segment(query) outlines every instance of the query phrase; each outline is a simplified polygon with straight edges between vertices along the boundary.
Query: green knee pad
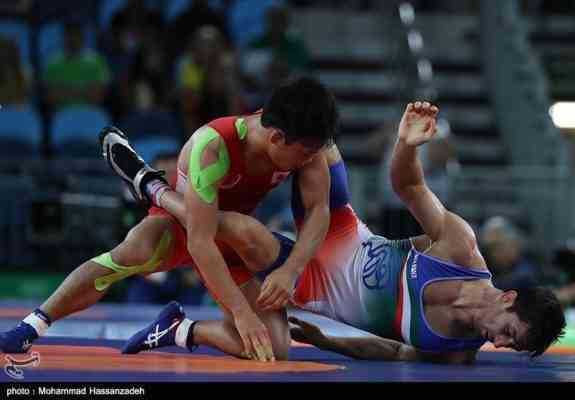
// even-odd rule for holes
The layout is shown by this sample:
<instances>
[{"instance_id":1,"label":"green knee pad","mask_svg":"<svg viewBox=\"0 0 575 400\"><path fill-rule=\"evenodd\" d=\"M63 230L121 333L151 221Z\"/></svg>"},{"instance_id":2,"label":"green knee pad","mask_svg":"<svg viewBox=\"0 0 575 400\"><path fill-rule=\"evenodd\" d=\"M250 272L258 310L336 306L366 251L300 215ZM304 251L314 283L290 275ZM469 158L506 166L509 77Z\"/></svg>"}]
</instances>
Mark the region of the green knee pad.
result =
<instances>
[{"instance_id":1,"label":"green knee pad","mask_svg":"<svg viewBox=\"0 0 575 400\"><path fill-rule=\"evenodd\" d=\"M154 272L161 264L169 248L171 241L171 233L167 230L163 235L150 260L144 264L132 266L121 266L114 263L109 252L100 255L90 260L114 271L113 273L100 277L95 280L95 287L97 291L105 291L110 285L127 277L137 274Z\"/></svg>"}]
</instances>

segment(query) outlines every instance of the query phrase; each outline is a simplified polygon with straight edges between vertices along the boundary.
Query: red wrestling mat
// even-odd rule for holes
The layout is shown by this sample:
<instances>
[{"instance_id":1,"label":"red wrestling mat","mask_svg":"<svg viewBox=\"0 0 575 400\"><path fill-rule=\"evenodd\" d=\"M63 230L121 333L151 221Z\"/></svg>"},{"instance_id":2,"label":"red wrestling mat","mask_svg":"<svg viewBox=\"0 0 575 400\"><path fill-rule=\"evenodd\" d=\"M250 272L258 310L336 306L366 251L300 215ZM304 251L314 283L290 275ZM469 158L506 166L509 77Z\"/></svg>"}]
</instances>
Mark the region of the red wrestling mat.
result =
<instances>
[{"instance_id":1,"label":"red wrestling mat","mask_svg":"<svg viewBox=\"0 0 575 400\"><path fill-rule=\"evenodd\" d=\"M575 355L575 347L566 345L562 345L553 345L544 353L549 354ZM487 343L482 346L481 351L494 352L507 352L514 353L514 350L510 349L502 348L495 348L491 343Z\"/></svg>"},{"instance_id":2,"label":"red wrestling mat","mask_svg":"<svg viewBox=\"0 0 575 400\"><path fill-rule=\"evenodd\" d=\"M326 372L345 369L339 365L305 361L281 361L273 363L256 362L247 360L241 360L228 356L184 354L149 352L133 355L122 355L118 349L111 347L89 346L39 345L33 347L33 352L38 353L40 359L36 370L55 370L81 372L85 371L154 372L179 374L200 373L228 374L241 373L257 373ZM30 358L30 355L16 355L10 355L14 360L22 361Z\"/></svg>"}]
</instances>

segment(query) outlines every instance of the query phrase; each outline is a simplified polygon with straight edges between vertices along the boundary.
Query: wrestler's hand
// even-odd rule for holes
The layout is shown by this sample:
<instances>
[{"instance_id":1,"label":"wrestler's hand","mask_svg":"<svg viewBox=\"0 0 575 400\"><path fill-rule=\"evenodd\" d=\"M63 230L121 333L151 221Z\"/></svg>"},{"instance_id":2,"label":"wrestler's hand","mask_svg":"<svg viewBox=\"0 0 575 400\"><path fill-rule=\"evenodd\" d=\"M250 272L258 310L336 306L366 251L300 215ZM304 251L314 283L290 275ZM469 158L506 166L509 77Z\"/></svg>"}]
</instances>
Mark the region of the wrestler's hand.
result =
<instances>
[{"instance_id":1,"label":"wrestler's hand","mask_svg":"<svg viewBox=\"0 0 575 400\"><path fill-rule=\"evenodd\" d=\"M262 285L260 294L257 300L257 305L263 310L275 310L280 309L286 306L290 300L298 274L291 269L283 266L269 274Z\"/></svg>"},{"instance_id":2,"label":"wrestler's hand","mask_svg":"<svg viewBox=\"0 0 575 400\"><path fill-rule=\"evenodd\" d=\"M248 358L254 359L260 361L275 361L274 355L271 342L268 331L266 327L255 313L251 310L245 310L234 316L235 326L244 344L244 350L243 355Z\"/></svg>"},{"instance_id":3,"label":"wrestler's hand","mask_svg":"<svg viewBox=\"0 0 575 400\"><path fill-rule=\"evenodd\" d=\"M398 131L399 138L405 141L406 144L412 146L418 146L429 141L436 134L436 117L439 110L436 106L432 105L428 102L421 102L417 102L408 104L400 123Z\"/></svg>"},{"instance_id":4,"label":"wrestler's hand","mask_svg":"<svg viewBox=\"0 0 575 400\"><path fill-rule=\"evenodd\" d=\"M290 329L291 338L297 342L306 343L320 347L327 342L327 338L317 326L313 324L299 319L295 317L289 317L288 320L291 323L298 326Z\"/></svg>"}]
</instances>

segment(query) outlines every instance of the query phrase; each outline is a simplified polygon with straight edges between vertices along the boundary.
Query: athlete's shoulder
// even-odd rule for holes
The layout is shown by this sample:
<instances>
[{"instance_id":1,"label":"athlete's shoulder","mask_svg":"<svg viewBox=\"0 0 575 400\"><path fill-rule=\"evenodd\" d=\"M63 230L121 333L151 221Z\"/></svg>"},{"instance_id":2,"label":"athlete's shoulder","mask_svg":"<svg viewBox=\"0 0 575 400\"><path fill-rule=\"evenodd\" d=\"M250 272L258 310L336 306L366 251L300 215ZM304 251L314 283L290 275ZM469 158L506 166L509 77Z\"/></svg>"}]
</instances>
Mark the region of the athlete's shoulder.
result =
<instances>
[{"instance_id":1,"label":"athlete's shoulder","mask_svg":"<svg viewBox=\"0 0 575 400\"><path fill-rule=\"evenodd\" d=\"M245 123L243 117L239 116L225 116L213 120L208 123L207 126L217 131L221 136L226 137L230 135L235 135L239 133Z\"/></svg>"},{"instance_id":2,"label":"athlete's shoulder","mask_svg":"<svg viewBox=\"0 0 575 400\"><path fill-rule=\"evenodd\" d=\"M206 125L199 129L194 134L189 160L188 174L190 182L202 199L208 203L212 203L216 197L217 191L217 187L227 174L230 168L230 158L224 141L216 130Z\"/></svg>"}]
</instances>

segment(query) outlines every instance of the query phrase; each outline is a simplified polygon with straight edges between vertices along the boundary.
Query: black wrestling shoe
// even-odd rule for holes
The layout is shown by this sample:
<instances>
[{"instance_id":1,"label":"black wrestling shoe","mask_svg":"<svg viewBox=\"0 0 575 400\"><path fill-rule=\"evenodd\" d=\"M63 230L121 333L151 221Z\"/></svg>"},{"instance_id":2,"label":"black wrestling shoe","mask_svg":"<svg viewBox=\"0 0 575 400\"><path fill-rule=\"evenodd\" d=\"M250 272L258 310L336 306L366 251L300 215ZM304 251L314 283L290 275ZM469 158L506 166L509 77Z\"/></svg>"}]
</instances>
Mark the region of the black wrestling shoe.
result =
<instances>
[{"instance_id":1,"label":"black wrestling shoe","mask_svg":"<svg viewBox=\"0 0 575 400\"><path fill-rule=\"evenodd\" d=\"M166 172L156 170L149 166L136 152L130 144L125 134L124 135L117 127L110 126L104 128L100 133L99 137L103 155L114 172L122 178L127 183L131 193L138 202L147 209L152 203L146 192L146 184L155 179L161 180L167 184L167 182L163 176Z\"/></svg>"}]
</instances>

